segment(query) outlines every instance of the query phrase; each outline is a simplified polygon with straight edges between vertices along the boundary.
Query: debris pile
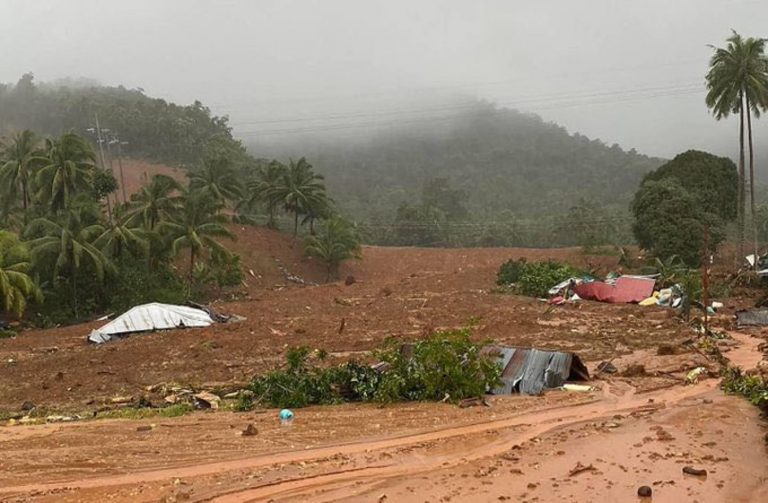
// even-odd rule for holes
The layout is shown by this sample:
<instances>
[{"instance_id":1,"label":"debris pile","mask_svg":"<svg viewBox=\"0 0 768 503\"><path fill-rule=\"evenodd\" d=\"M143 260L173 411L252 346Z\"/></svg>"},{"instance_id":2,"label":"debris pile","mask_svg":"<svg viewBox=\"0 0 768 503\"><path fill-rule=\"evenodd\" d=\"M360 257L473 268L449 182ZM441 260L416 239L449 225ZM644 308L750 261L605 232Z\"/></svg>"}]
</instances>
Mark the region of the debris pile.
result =
<instances>
[{"instance_id":1,"label":"debris pile","mask_svg":"<svg viewBox=\"0 0 768 503\"><path fill-rule=\"evenodd\" d=\"M547 388L560 388L568 381L584 381L589 380L589 373L586 367L577 355L573 353L541 350L530 348L522 348L498 346L488 346L482 349L483 353L496 355L500 360L502 370L501 379L503 384L491 392L495 394L504 394L521 393L531 395L539 395Z\"/></svg>"}]
</instances>

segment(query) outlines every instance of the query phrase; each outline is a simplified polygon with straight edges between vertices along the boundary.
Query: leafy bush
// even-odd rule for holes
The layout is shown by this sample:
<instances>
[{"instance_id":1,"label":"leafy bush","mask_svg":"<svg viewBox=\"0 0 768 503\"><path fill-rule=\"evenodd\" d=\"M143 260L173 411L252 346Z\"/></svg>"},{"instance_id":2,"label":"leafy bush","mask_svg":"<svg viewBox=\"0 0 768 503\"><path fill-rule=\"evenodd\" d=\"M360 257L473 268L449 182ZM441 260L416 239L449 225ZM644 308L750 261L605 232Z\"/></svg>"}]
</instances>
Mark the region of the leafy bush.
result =
<instances>
[{"instance_id":1,"label":"leafy bush","mask_svg":"<svg viewBox=\"0 0 768 503\"><path fill-rule=\"evenodd\" d=\"M0 328L0 339L12 338L16 336L17 334L14 330L8 329L4 329Z\"/></svg>"},{"instance_id":2,"label":"leafy bush","mask_svg":"<svg viewBox=\"0 0 768 503\"><path fill-rule=\"evenodd\" d=\"M497 285L509 285L517 283L528 261L524 258L519 259L511 259L501 265L497 275Z\"/></svg>"},{"instance_id":3,"label":"leafy bush","mask_svg":"<svg viewBox=\"0 0 768 503\"><path fill-rule=\"evenodd\" d=\"M545 297L552 286L570 278L580 276L581 272L566 264L551 260L535 262L528 262L524 259L506 261L501 267L497 276L497 284L502 285L515 284L517 292L523 295L538 297Z\"/></svg>"},{"instance_id":4,"label":"leafy bush","mask_svg":"<svg viewBox=\"0 0 768 503\"><path fill-rule=\"evenodd\" d=\"M437 332L413 344L405 353L396 340L390 340L375 355L389 366L383 374L369 366L352 361L335 367L321 368L309 363L310 351L305 346L288 351L286 369L273 371L255 379L251 385L256 403L264 403L273 407L302 407L313 404L328 404L346 401L377 401L384 402L447 399L454 402L467 397L482 395L489 389L498 385L501 370L494 358L480 354L481 347L470 340L470 329Z\"/></svg>"},{"instance_id":5,"label":"leafy bush","mask_svg":"<svg viewBox=\"0 0 768 503\"><path fill-rule=\"evenodd\" d=\"M383 351L378 353L379 358L390 365L381 382L375 396L376 400L386 402L416 400L442 400L446 398L453 402L469 397L482 395L490 388L496 387L500 382L501 369L494 358L479 354L481 347L471 341L469 327L458 330L436 332L424 339L414 342L411 353L400 351L395 340L390 340Z\"/></svg>"},{"instance_id":6,"label":"leafy bush","mask_svg":"<svg viewBox=\"0 0 768 503\"><path fill-rule=\"evenodd\" d=\"M520 294L538 297L543 297L547 295L549 289L554 285L575 276L579 276L580 272L571 266L554 261L545 261L543 262L535 262L527 264L520 276L517 286L517 290Z\"/></svg>"},{"instance_id":7,"label":"leafy bush","mask_svg":"<svg viewBox=\"0 0 768 503\"><path fill-rule=\"evenodd\" d=\"M641 248L649 251L656 257L678 256L687 266L696 267L700 265L703 254L704 235L705 229L709 229L709 248L713 252L724 239L723 220L715 213L708 211L708 207L702 206L697 194L691 193L675 178L664 178L657 181L649 180L643 183L636 194L632 204L632 209L635 219L633 230L636 239Z\"/></svg>"},{"instance_id":8,"label":"leafy bush","mask_svg":"<svg viewBox=\"0 0 768 503\"><path fill-rule=\"evenodd\" d=\"M726 393L739 394L748 399L752 404L757 406L765 412L768 412L768 383L762 376L748 376L743 374L740 368L736 367L729 367L725 370L722 388Z\"/></svg>"}]
</instances>

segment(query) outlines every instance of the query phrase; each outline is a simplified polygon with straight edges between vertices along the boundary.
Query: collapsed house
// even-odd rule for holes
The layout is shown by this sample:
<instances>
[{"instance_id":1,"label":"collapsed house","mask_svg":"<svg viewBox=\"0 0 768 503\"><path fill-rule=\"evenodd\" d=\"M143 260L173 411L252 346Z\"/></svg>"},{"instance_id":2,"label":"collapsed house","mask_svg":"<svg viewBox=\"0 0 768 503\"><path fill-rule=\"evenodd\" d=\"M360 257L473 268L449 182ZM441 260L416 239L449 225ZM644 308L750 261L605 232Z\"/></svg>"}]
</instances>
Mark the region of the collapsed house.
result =
<instances>
[{"instance_id":1,"label":"collapsed house","mask_svg":"<svg viewBox=\"0 0 768 503\"><path fill-rule=\"evenodd\" d=\"M568 352L550 351L531 348L496 346L488 346L483 349L483 353L497 356L500 360L502 371L501 379L503 384L490 392L494 394L507 394L520 393L530 395L540 395L545 389L562 387L567 381L589 381L589 373L587 368L576 354Z\"/></svg>"},{"instance_id":2,"label":"collapsed house","mask_svg":"<svg viewBox=\"0 0 768 503\"><path fill-rule=\"evenodd\" d=\"M105 325L92 331L88 337L88 341L99 344L123 338L133 334L181 328L207 327L221 320L215 320L220 315L212 316L209 310L193 307L156 303L150 303L134 307Z\"/></svg>"}]
</instances>

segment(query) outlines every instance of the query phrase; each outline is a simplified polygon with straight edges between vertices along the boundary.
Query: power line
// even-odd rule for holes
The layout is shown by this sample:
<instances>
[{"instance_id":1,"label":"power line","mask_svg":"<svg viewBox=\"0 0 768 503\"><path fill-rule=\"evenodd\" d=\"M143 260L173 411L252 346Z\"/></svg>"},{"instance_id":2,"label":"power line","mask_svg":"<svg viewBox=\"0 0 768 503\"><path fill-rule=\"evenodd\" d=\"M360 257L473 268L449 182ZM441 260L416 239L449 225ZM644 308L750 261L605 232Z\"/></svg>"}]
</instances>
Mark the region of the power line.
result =
<instances>
[{"instance_id":1,"label":"power line","mask_svg":"<svg viewBox=\"0 0 768 503\"><path fill-rule=\"evenodd\" d=\"M368 118L384 116L404 115L470 109L477 105L477 99L447 106L411 109L386 110L362 112L347 114L338 114L296 117L279 119L270 119L249 121L231 122L228 125L233 126L321 121L356 118ZM508 104L520 105L567 100L592 98L597 97L642 95L646 93L667 92L679 92L702 89L701 84L696 83L682 85L660 86L632 89L626 89L607 91L585 91L574 93L554 93L530 96L511 101L502 102L498 104Z\"/></svg>"},{"instance_id":2,"label":"power line","mask_svg":"<svg viewBox=\"0 0 768 503\"><path fill-rule=\"evenodd\" d=\"M379 120L373 120L334 124L323 126L310 126L299 128L286 128L244 131L235 131L236 136L260 136L308 133L368 127L381 127L428 122L442 122L457 118L461 114L449 114L447 115L416 118L405 120L392 120L383 122ZM539 110L570 108L575 106L596 105L627 102L664 97L700 94L705 90L700 88L683 88L676 90L640 95L615 96L610 99L594 99L587 101L581 101L561 102L553 99L550 103L542 103L543 107L538 107ZM503 102L498 104L507 107L519 106L526 103L518 102Z\"/></svg>"}]
</instances>

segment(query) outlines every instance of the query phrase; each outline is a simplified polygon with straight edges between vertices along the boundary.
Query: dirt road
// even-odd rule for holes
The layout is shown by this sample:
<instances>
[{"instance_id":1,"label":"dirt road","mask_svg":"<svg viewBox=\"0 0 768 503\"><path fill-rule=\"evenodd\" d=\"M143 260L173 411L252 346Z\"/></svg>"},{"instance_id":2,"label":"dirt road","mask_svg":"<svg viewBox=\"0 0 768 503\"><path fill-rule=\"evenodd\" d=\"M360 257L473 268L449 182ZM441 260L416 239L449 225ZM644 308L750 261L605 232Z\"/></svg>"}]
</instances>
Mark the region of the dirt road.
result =
<instances>
[{"instance_id":1,"label":"dirt road","mask_svg":"<svg viewBox=\"0 0 768 503\"><path fill-rule=\"evenodd\" d=\"M243 456L236 444L250 441L232 430L233 414L208 414L203 428L211 438L209 443L196 441L199 431L186 436L183 425L195 427L191 418L178 418L178 430L165 437L144 437L146 469L120 469L119 456L96 458L93 467L77 476L60 478L68 467L42 464L33 483L29 481L30 472L14 478L18 465L4 466L2 501L207 501L230 502L263 501L401 501L405 502L472 501L635 501L638 486L649 485L654 491L653 501L744 502L768 501L768 458L763 440L765 432L755 409L742 399L724 395L713 378L694 385L672 387L642 394L621 380L597 382L603 389L592 394L549 393L546 398L508 397L494 399L492 408L461 409L416 403L403 413L399 406L382 409L368 406L303 409L293 427L268 426L275 419L264 414L256 444L278 435L284 443L281 450L262 445L255 455ZM38 441L52 448L54 464L61 450L76 450L78 442L101 435L107 449L121 447L111 436L116 429L135 429L137 422L112 421L87 425L40 426ZM739 346L728 354L741 366L758 362L757 339L735 332ZM382 433L355 437L342 430L377 420ZM707 470L706 476L692 476L682 473L684 465ZM87 427L87 436L66 436L67 430ZM35 448L34 438L28 437L14 441ZM430 413L442 421L431 424ZM317 436L309 442L308 431Z\"/></svg>"}]
</instances>

